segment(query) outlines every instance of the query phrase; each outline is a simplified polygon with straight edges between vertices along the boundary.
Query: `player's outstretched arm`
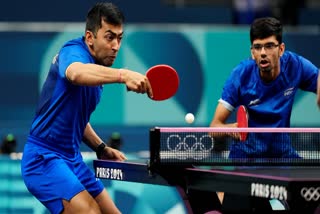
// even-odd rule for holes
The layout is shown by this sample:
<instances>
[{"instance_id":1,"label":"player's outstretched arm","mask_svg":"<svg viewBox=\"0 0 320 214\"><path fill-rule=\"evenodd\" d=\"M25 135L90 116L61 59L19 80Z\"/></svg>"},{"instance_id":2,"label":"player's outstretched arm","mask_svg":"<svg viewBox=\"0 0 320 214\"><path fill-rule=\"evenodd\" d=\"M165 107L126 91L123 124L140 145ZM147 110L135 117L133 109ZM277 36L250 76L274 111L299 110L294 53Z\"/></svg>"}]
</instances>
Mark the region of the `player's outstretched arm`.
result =
<instances>
[{"instance_id":1,"label":"player's outstretched arm","mask_svg":"<svg viewBox=\"0 0 320 214\"><path fill-rule=\"evenodd\" d=\"M80 62L74 62L67 68L65 73L66 77L71 83L76 85L95 86L101 85L109 83L118 83L122 82L121 79L120 72L119 74L119 69L112 68L90 63L85 64Z\"/></svg>"},{"instance_id":2,"label":"player's outstretched arm","mask_svg":"<svg viewBox=\"0 0 320 214\"><path fill-rule=\"evenodd\" d=\"M152 97L152 90L149 82L146 76L140 73L127 69L118 69L99 65L95 64L89 64L91 63L86 64L78 62L74 62L67 68L65 74L67 79L73 84L77 85L96 86L105 84L116 83L122 83L126 84L127 88L132 91L139 93L147 93L149 97Z\"/></svg>"}]
</instances>

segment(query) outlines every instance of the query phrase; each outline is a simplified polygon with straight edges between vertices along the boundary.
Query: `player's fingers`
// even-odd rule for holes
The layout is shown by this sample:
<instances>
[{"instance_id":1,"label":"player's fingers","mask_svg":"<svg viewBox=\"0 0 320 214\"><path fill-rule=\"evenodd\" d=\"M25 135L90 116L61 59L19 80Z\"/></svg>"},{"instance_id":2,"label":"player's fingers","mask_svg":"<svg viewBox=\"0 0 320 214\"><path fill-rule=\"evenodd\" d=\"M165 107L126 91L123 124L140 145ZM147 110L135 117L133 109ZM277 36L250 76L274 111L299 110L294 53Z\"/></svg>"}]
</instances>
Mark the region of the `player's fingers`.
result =
<instances>
[{"instance_id":1,"label":"player's fingers","mask_svg":"<svg viewBox=\"0 0 320 214\"><path fill-rule=\"evenodd\" d=\"M126 156L123 154L125 153L119 152L118 153L116 156L116 158L118 161L122 161L127 160Z\"/></svg>"},{"instance_id":2,"label":"player's fingers","mask_svg":"<svg viewBox=\"0 0 320 214\"><path fill-rule=\"evenodd\" d=\"M117 151L113 151L112 157L109 157L110 160L117 161L123 161L124 160L124 156L125 155L121 154L121 152Z\"/></svg>"},{"instance_id":3,"label":"player's fingers","mask_svg":"<svg viewBox=\"0 0 320 214\"><path fill-rule=\"evenodd\" d=\"M241 137L240 133L235 133L234 136L235 134L234 138L237 140L240 140L241 138Z\"/></svg>"},{"instance_id":4,"label":"player's fingers","mask_svg":"<svg viewBox=\"0 0 320 214\"><path fill-rule=\"evenodd\" d=\"M132 87L133 91L135 91L137 93L146 93L146 85L144 79L139 79L141 80L137 80L132 82L133 84L133 89Z\"/></svg>"},{"instance_id":5,"label":"player's fingers","mask_svg":"<svg viewBox=\"0 0 320 214\"><path fill-rule=\"evenodd\" d=\"M144 94L145 92L146 94L146 85L144 81L143 80L140 84L140 93Z\"/></svg>"},{"instance_id":6,"label":"player's fingers","mask_svg":"<svg viewBox=\"0 0 320 214\"><path fill-rule=\"evenodd\" d=\"M153 93L151 85L148 79L147 79L146 83L146 87L147 93L150 98L153 98Z\"/></svg>"},{"instance_id":7,"label":"player's fingers","mask_svg":"<svg viewBox=\"0 0 320 214\"><path fill-rule=\"evenodd\" d=\"M127 159L124 153L120 152L120 156L122 160L127 160Z\"/></svg>"},{"instance_id":8,"label":"player's fingers","mask_svg":"<svg viewBox=\"0 0 320 214\"><path fill-rule=\"evenodd\" d=\"M234 139L239 140L240 138L240 134L237 132L231 132L227 133L227 135Z\"/></svg>"},{"instance_id":9,"label":"player's fingers","mask_svg":"<svg viewBox=\"0 0 320 214\"><path fill-rule=\"evenodd\" d=\"M130 91L137 92L135 93L140 93L140 91L141 89L139 84L135 82L130 82L127 86L127 90Z\"/></svg>"},{"instance_id":10,"label":"player's fingers","mask_svg":"<svg viewBox=\"0 0 320 214\"><path fill-rule=\"evenodd\" d=\"M148 93L149 93L149 89L150 91L147 80L144 80L143 82L142 80L138 86L138 93L143 93L141 94Z\"/></svg>"}]
</instances>

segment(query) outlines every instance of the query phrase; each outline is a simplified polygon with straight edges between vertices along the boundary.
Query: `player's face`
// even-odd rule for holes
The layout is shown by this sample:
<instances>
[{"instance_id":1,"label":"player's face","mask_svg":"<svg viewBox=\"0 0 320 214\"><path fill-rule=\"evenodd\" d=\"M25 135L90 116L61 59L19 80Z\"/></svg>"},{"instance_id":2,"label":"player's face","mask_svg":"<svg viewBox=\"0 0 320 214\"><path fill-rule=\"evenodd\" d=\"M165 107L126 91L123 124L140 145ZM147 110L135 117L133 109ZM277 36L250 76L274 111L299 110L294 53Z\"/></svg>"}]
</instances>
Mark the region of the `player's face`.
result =
<instances>
[{"instance_id":1,"label":"player's face","mask_svg":"<svg viewBox=\"0 0 320 214\"><path fill-rule=\"evenodd\" d=\"M279 44L275 36L273 36L263 39L258 39L254 40L251 47L251 51L252 57L256 62L260 70L260 74L262 79L267 82L269 82L273 80L277 77L280 72L280 58L282 55L284 51L285 47L284 43L280 44Z\"/></svg>"},{"instance_id":2,"label":"player's face","mask_svg":"<svg viewBox=\"0 0 320 214\"><path fill-rule=\"evenodd\" d=\"M115 26L102 21L102 26L95 35L91 32L86 32L86 37L90 52L95 59L97 63L106 66L111 66L116 58L118 52L120 48L123 34L123 27L122 25L118 26Z\"/></svg>"}]
</instances>

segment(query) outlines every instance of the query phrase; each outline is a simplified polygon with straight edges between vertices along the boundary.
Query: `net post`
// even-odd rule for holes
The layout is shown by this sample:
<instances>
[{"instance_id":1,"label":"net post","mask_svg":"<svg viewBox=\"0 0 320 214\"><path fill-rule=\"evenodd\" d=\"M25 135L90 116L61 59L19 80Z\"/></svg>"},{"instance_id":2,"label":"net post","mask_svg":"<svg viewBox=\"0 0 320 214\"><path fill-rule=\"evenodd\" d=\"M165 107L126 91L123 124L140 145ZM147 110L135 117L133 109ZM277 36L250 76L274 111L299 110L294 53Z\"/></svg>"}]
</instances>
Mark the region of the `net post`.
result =
<instances>
[{"instance_id":1,"label":"net post","mask_svg":"<svg viewBox=\"0 0 320 214\"><path fill-rule=\"evenodd\" d=\"M159 165L160 161L160 128L154 127L156 128L151 128L149 131L149 145L150 157L149 168L151 168L156 165Z\"/></svg>"}]
</instances>

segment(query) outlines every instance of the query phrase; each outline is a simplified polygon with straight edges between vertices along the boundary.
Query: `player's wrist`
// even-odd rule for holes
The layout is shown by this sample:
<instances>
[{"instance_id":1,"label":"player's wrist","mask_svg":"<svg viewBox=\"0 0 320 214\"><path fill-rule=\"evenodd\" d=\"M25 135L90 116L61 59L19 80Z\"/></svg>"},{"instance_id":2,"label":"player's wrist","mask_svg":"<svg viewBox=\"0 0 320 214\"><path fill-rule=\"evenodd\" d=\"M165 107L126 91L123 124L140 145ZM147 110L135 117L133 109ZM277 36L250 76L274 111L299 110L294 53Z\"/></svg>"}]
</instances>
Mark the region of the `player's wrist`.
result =
<instances>
[{"instance_id":1,"label":"player's wrist","mask_svg":"<svg viewBox=\"0 0 320 214\"><path fill-rule=\"evenodd\" d=\"M124 78L125 74L125 69L121 69L123 68L119 69L118 70L119 75L118 79L118 83L124 83L125 82Z\"/></svg>"},{"instance_id":2,"label":"player's wrist","mask_svg":"<svg viewBox=\"0 0 320 214\"><path fill-rule=\"evenodd\" d=\"M118 75L119 73L118 82L121 83L123 82L122 72L123 70L122 69L118 69Z\"/></svg>"},{"instance_id":3,"label":"player's wrist","mask_svg":"<svg viewBox=\"0 0 320 214\"><path fill-rule=\"evenodd\" d=\"M95 150L97 158L100 159L104 151L104 149L108 146L102 141L96 148Z\"/></svg>"}]
</instances>

